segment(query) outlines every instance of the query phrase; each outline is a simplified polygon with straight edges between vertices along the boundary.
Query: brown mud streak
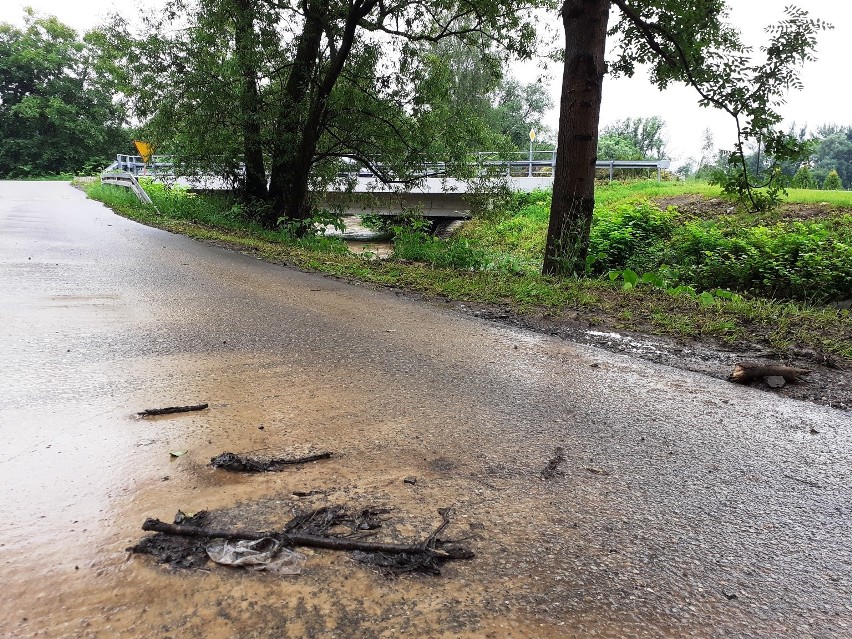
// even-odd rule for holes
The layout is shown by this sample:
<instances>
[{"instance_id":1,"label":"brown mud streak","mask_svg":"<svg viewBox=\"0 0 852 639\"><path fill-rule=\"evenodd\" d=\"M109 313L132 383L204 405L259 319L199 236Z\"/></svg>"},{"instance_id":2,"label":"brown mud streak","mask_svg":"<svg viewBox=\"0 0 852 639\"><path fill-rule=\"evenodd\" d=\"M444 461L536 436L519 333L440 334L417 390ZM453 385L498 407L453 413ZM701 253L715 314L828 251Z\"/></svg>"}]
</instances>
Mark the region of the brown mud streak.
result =
<instances>
[{"instance_id":1,"label":"brown mud streak","mask_svg":"<svg viewBox=\"0 0 852 639\"><path fill-rule=\"evenodd\" d=\"M486 491L462 471L468 462L468 454L442 447L425 460L421 451L404 452L411 433L391 421L377 422L365 401L324 385L312 386L298 371L289 373L302 380L299 396L278 397L287 375L258 361L235 362L231 355L226 365L233 377L219 386L209 372L197 380L205 395L221 401L204 415L208 425L191 438L188 455L167 464L170 481L144 481L126 503L113 510L107 529L92 528L77 539L99 555L92 563L52 571L50 583L33 583L43 577L22 572L7 587L23 610L38 609L38 616L27 613L0 622L0 629L18 638L37 636L90 637L127 636L319 638L387 636L390 627L410 636L481 636L483 624L501 627L498 598L510 598L521 577L506 573L504 587L488 565L502 563L496 552L533 561L537 543L511 521L493 515L494 490ZM339 553L309 550L308 568L301 576L287 579L217 568L206 571L173 571L154 565L150 558L124 555L124 547L140 537L138 513L172 515L176 509L229 508L235 526L248 522L270 528L280 527L299 509L332 503L383 504L394 509L397 524L388 532L400 539L425 537L434 529L436 508L453 501L459 513L446 535L468 536L487 527L503 536L519 534L517 545L472 543L485 548L485 561L474 560L469 567L447 565L443 577L402 577L393 581ZM315 441L335 441L341 458L300 466L291 472L246 476L222 473L204 465L211 452L225 446L257 447L262 437L273 450L308 447ZM506 493L518 507L533 510L535 506L514 489ZM322 493L301 500L290 496L292 489L320 489ZM347 406L347 415L363 414L364 418L336 419L330 406ZM513 611L510 626L524 627L523 618L536 612ZM420 478L416 489L402 481L412 473ZM261 420L269 425L259 434L252 425ZM217 364L210 360L203 368L215 372ZM156 362L151 369L162 371L164 362ZM233 383L238 379L252 379L243 385Z\"/></svg>"}]
</instances>

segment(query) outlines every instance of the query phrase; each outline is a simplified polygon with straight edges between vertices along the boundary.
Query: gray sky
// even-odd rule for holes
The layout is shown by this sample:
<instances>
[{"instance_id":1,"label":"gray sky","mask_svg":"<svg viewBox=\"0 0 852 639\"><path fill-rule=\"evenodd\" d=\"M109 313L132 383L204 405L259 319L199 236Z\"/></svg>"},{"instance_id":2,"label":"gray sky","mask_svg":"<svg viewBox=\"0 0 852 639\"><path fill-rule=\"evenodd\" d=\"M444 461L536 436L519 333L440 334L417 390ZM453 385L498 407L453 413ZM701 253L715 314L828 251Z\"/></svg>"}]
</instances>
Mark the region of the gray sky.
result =
<instances>
[{"instance_id":1,"label":"gray sky","mask_svg":"<svg viewBox=\"0 0 852 639\"><path fill-rule=\"evenodd\" d=\"M703 129L711 127L717 147L730 148L736 133L729 117L718 111L698 107L695 91L682 86L660 92L648 83L644 74L639 73L631 79L605 79L601 121L603 125L627 117L660 115L667 123L669 155L676 163L699 152ZM852 125L852 86L844 80L847 60L852 50L852 7L836 0L799 0L799 5L807 9L812 16L827 19L835 25L834 30L820 33L817 55L819 60L806 66L802 74L805 87L804 91L791 93L781 111L787 122L807 123L812 127L829 122ZM24 7L29 5L41 13L52 14L79 31L96 26L108 13L117 11L128 18L131 4L104 0L0 0L0 22L21 23ZM783 7L796 0L729 0L732 22L742 30L745 41L757 48L767 40L763 28L783 17ZM561 68L551 65L549 83L554 100L558 104L561 77ZM524 65L515 70L522 80L533 80L538 72L533 67ZM548 117L552 128L556 128L556 110ZM559 27L559 17L552 15L553 25Z\"/></svg>"}]
</instances>

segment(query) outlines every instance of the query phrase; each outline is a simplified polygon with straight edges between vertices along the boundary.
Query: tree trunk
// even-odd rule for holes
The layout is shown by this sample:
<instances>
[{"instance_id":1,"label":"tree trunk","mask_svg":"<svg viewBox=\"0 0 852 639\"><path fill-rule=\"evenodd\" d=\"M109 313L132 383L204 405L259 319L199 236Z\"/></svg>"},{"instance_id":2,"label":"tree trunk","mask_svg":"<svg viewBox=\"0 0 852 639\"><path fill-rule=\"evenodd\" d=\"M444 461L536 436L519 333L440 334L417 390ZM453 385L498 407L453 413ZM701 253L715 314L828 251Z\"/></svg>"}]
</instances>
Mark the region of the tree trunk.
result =
<instances>
[{"instance_id":1,"label":"tree trunk","mask_svg":"<svg viewBox=\"0 0 852 639\"><path fill-rule=\"evenodd\" d=\"M307 202L309 177L316 141L305 158L303 146L306 134L318 138L318 132L309 132L306 121L313 104L314 91L312 87L321 51L322 39L322 16L316 13L322 9L317 2L312 2L299 38L295 58L283 92L276 124L276 139L273 150L270 192L272 206L265 213L262 223L269 228L276 226L279 217L294 219L305 219L310 213Z\"/></svg>"},{"instance_id":2,"label":"tree trunk","mask_svg":"<svg viewBox=\"0 0 852 639\"><path fill-rule=\"evenodd\" d=\"M235 16L235 55L240 81L240 95L239 99L242 122L245 173L244 194L248 201L264 201L268 196L267 181L264 163L260 119L259 96L257 84L257 52L254 29L255 11L254 0L234 0Z\"/></svg>"},{"instance_id":3,"label":"tree trunk","mask_svg":"<svg viewBox=\"0 0 852 639\"><path fill-rule=\"evenodd\" d=\"M542 273L552 275L566 275L584 273L594 204L594 183L603 77L606 71L605 60L606 34L611 0L564 0L562 15L566 39L562 96L560 106L558 145L550 219Z\"/></svg>"},{"instance_id":4,"label":"tree trunk","mask_svg":"<svg viewBox=\"0 0 852 639\"><path fill-rule=\"evenodd\" d=\"M319 133L308 121L297 140L295 148L291 150L287 161L283 162L278 184L280 190L274 194L277 198L276 207L281 216L292 222L296 222L295 231L299 236L307 230L304 223L311 217L312 211L311 195L309 191L310 175L319 138Z\"/></svg>"},{"instance_id":5,"label":"tree trunk","mask_svg":"<svg viewBox=\"0 0 852 639\"><path fill-rule=\"evenodd\" d=\"M309 190L310 174L327 116L329 99L353 47L359 22L376 6L379 0L357 0L349 5L349 11L336 49L329 59L321 78L313 78L319 59L322 31L322 20L328 19L326 5L320 0L316 0L310 6L292 70L285 91L287 100L297 109L291 112L300 117L296 123L286 112L282 112L283 131L280 139L289 142L289 146L275 151L271 188L275 204L274 211L287 219L301 223L309 219L312 212L311 196ZM300 234L308 228L305 224L297 224L296 232ZM316 86L310 86L312 78Z\"/></svg>"}]
</instances>

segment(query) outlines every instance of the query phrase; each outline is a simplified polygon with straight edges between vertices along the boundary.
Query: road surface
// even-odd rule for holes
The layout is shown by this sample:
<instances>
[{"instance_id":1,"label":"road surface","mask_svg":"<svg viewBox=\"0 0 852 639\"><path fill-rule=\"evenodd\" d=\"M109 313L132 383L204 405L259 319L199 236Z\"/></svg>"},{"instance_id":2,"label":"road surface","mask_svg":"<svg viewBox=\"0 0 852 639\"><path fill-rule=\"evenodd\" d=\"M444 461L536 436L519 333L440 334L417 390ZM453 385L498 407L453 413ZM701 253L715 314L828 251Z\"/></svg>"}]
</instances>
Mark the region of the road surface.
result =
<instances>
[{"instance_id":1,"label":"road surface","mask_svg":"<svg viewBox=\"0 0 852 639\"><path fill-rule=\"evenodd\" d=\"M64 183L0 182L0 347L3 353L0 404L0 635L11 637L364 637L567 637L852 637L852 422L848 414L449 312L431 304L284 268L124 220ZM385 534L395 539L421 539L438 523L437 508L451 506L456 514L448 535L467 538L478 558L448 565L441 577L405 576L392 579L357 564L346 553L310 552L304 574L283 578L213 567L208 571L173 571L124 550L140 539L144 518L170 519L177 510L228 509L248 529L282 525L297 511L328 504L379 505L394 508ZM209 458L224 451L292 454L329 448L336 458L279 473L239 476L209 468ZM140 409L209 401L207 411L152 419L135 418ZM561 474L545 482L540 474L558 445L566 451Z\"/></svg>"}]
</instances>

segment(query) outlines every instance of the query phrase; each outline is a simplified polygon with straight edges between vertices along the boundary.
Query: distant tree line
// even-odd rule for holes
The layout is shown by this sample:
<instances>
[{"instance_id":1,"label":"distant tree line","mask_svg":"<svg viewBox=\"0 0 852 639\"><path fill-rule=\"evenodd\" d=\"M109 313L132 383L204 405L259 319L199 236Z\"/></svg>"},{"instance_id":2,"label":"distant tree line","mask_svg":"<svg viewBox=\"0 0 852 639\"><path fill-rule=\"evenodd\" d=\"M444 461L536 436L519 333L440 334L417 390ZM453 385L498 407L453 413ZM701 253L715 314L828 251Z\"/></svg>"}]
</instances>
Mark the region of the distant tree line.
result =
<instances>
[{"instance_id":1,"label":"distant tree line","mask_svg":"<svg viewBox=\"0 0 852 639\"><path fill-rule=\"evenodd\" d=\"M820 188L828 190L852 189L852 126L840 126L833 124L825 124L816 128L813 134L808 134L806 127L800 130L797 134L800 138L811 141L809 156L798 166L787 164L783 166L784 172L791 177L791 186L798 188Z\"/></svg>"},{"instance_id":2,"label":"distant tree line","mask_svg":"<svg viewBox=\"0 0 852 639\"><path fill-rule=\"evenodd\" d=\"M99 65L100 52L94 40L80 37L76 32L53 17L39 17L29 9L25 11L24 28L19 28L7 23L0 24L0 178L24 178L90 171L103 166L114 153L126 150L130 142L130 132L126 127L125 110L116 99L111 77Z\"/></svg>"},{"instance_id":3,"label":"distant tree line","mask_svg":"<svg viewBox=\"0 0 852 639\"><path fill-rule=\"evenodd\" d=\"M238 177L244 164L244 135L261 136L261 155L269 156L280 133L275 127L254 129L254 121L274 122L273 113L257 112L257 104L276 108L271 91L288 89L277 78L263 86L255 79L257 98L244 95L253 91L240 71L261 76L268 68L242 69L238 65L261 65L257 59L221 59L221 51L208 49L215 22L225 41L237 42L241 14L239 2L230 13L197 16L210 30L187 31L183 40L167 39L152 32L133 39L119 18L82 36L53 17L44 17L26 9L23 29L7 23L0 24L0 178L21 178L96 171L108 163L116 152L132 152L133 132L127 124L131 113L145 123L136 133L157 143L157 148L202 163L215 156L222 170ZM362 99L368 90L353 69L351 92L338 97L347 104L323 125L330 131L315 159L317 165L343 154L340 136L347 132L350 154L371 162L381 153L385 162L412 162L413 156L433 153L436 160L476 150L520 151L527 149L529 130L536 130L538 147L553 148L552 133L542 121L554 102L541 82L521 82L506 72L506 62L486 40L447 38L410 44L411 65L404 71L410 74L416 89L404 96L401 88L388 86L401 78L382 77L369 104ZM224 92L211 94L211 78L221 78ZM248 112L258 116L247 122L239 114ZM378 66L377 49L368 63ZM254 25L260 35L273 36ZM289 68L285 52L281 66ZM396 98L398 109L389 108Z\"/></svg>"},{"instance_id":4,"label":"distant tree line","mask_svg":"<svg viewBox=\"0 0 852 639\"><path fill-rule=\"evenodd\" d=\"M806 126L798 127L794 124L788 129L788 135L800 142L806 150L803 157L793 161L780 161L767 152L759 140L748 147L745 159L750 171L757 176L766 175L777 168L784 177L787 185L793 188L835 190L852 189L852 126L841 126L834 124L823 124L810 133ZM708 128L704 133L700 158L690 157L677 171L681 176L702 180L712 179L714 173L724 169L728 162L729 153L715 147L712 133Z\"/></svg>"}]
</instances>

